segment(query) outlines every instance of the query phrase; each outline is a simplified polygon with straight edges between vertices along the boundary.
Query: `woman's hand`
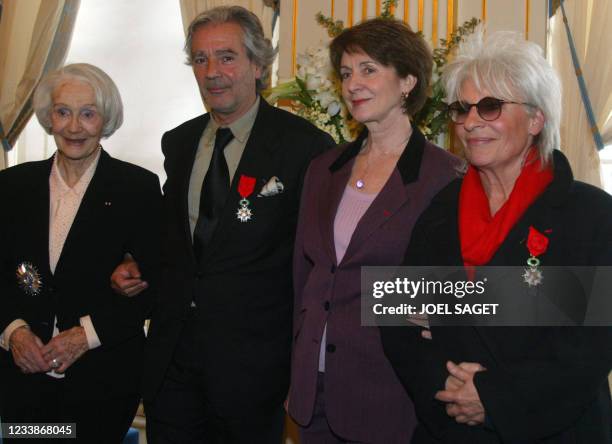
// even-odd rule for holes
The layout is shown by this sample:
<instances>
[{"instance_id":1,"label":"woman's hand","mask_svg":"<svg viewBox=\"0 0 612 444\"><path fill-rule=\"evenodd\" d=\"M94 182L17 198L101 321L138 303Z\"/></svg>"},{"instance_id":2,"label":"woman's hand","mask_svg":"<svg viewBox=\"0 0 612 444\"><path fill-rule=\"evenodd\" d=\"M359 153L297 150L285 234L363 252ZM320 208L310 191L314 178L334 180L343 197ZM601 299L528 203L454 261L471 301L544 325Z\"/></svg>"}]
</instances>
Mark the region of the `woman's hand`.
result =
<instances>
[{"instance_id":1,"label":"woman's hand","mask_svg":"<svg viewBox=\"0 0 612 444\"><path fill-rule=\"evenodd\" d=\"M421 337L424 339L431 340L432 338L431 330L429 329L423 329L421 332Z\"/></svg>"},{"instance_id":2,"label":"woman's hand","mask_svg":"<svg viewBox=\"0 0 612 444\"><path fill-rule=\"evenodd\" d=\"M83 327L79 326L64 331L54 337L43 347L42 351L44 358L49 365L57 373L63 373L78 359L89 349L86 335Z\"/></svg>"},{"instance_id":3,"label":"woman's hand","mask_svg":"<svg viewBox=\"0 0 612 444\"><path fill-rule=\"evenodd\" d=\"M449 374L445 383L445 389L436 393L435 398L446 403L446 411L448 415L452 417L459 423L464 423L470 425L476 425L484 423L485 415L485 410L473 381L475 374L480 371L487 371L484 367L477 363L468 363L464 362L458 365L449 360L447 367Z\"/></svg>"},{"instance_id":4,"label":"woman's hand","mask_svg":"<svg viewBox=\"0 0 612 444\"><path fill-rule=\"evenodd\" d=\"M44 358L42 350L43 344L39 337L34 334L28 327L24 326L14 330L9 339L9 345L15 364L19 367L22 372L27 374L34 373L48 372L51 368Z\"/></svg>"}]
</instances>

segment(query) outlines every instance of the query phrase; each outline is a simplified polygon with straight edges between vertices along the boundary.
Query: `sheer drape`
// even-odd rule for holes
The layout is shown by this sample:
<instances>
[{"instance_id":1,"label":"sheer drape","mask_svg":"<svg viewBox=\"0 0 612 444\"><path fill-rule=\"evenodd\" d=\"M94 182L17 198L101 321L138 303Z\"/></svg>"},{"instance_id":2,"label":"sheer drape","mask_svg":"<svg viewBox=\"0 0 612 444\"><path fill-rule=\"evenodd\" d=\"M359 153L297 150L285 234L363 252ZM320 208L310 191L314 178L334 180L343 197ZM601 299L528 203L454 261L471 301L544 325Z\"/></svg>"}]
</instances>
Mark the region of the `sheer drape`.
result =
<instances>
[{"instance_id":1,"label":"sheer drape","mask_svg":"<svg viewBox=\"0 0 612 444\"><path fill-rule=\"evenodd\" d=\"M272 25L274 13L274 9L265 5L264 0L180 0L181 11L184 28L186 30L192 20L200 13L208 9L218 6L230 6L234 5L241 6L255 13L261 21L264 29L265 37L272 39Z\"/></svg>"},{"instance_id":2,"label":"sheer drape","mask_svg":"<svg viewBox=\"0 0 612 444\"><path fill-rule=\"evenodd\" d=\"M564 4L581 67L589 94L594 114L605 144L612 143L612 60L609 53L612 46L612 36L607 25L612 22L612 0L565 0ZM563 99L564 106L561 127L562 150L569 159L576 178L597 186L601 186L599 155L596 148L581 97L572 61L566 32L562 22L562 13L560 7L553 18L551 40L551 58L553 65L561 77L563 85Z\"/></svg>"},{"instance_id":3,"label":"sheer drape","mask_svg":"<svg viewBox=\"0 0 612 444\"><path fill-rule=\"evenodd\" d=\"M6 151L14 142L32 114L31 97L36 86L43 74L60 66L63 62L69 46L80 0L4 0L2 4L2 17L0 23L0 119L3 148L0 169L6 165Z\"/></svg>"}]
</instances>

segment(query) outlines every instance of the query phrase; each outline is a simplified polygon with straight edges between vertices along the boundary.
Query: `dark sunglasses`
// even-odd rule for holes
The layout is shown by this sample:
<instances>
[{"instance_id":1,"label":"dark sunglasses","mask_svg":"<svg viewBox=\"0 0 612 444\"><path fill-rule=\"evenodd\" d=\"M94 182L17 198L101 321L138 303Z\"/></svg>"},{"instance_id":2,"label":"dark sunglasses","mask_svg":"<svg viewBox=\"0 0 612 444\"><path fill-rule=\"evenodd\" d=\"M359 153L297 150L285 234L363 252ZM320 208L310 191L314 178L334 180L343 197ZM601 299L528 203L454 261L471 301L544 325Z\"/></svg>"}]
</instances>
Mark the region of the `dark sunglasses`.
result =
<instances>
[{"instance_id":1,"label":"dark sunglasses","mask_svg":"<svg viewBox=\"0 0 612 444\"><path fill-rule=\"evenodd\" d=\"M459 101L454 102L448 106L448 110L451 120L455 123L460 124L464 123L468 116L472 107L476 107L479 116L486 121L495 121L501 114L503 104L517 104L531 106L535 106L531 104L519 102L507 101L491 97L485 97L477 103L471 104Z\"/></svg>"}]
</instances>

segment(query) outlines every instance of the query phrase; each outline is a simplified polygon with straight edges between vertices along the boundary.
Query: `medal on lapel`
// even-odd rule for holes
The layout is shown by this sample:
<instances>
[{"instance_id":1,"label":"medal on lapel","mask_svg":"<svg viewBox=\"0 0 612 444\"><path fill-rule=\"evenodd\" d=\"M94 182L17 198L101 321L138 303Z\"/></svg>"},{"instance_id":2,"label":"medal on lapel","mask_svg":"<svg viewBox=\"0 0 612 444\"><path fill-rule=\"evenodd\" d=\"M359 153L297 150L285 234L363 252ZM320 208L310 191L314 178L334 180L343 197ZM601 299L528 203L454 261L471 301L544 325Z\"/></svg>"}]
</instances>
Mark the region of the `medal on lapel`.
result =
<instances>
[{"instance_id":1,"label":"medal on lapel","mask_svg":"<svg viewBox=\"0 0 612 444\"><path fill-rule=\"evenodd\" d=\"M40 294L43 285L41 277L36 267L29 262L22 262L17 267L16 276L19 287L28 295L33 296Z\"/></svg>"},{"instance_id":2,"label":"medal on lapel","mask_svg":"<svg viewBox=\"0 0 612 444\"><path fill-rule=\"evenodd\" d=\"M253 215L252 211L249 207L250 202L246 199L253 193L255 187L256 181L255 177L250 177L245 175L241 175L238 185L238 192L242 198L239 202L240 207L238 209L236 214L237 218L240 222L246 222L252 219Z\"/></svg>"},{"instance_id":3,"label":"medal on lapel","mask_svg":"<svg viewBox=\"0 0 612 444\"><path fill-rule=\"evenodd\" d=\"M527 246L530 256L527 260L528 268L524 269L523 280L531 287L540 285L543 280L543 276L542 271L537 267L541 264L538 258L541 254L545 253L548 247L549 240L546 236L535 229L534 227L530 226L527 241Z\"/></svg>"}]
</instances>

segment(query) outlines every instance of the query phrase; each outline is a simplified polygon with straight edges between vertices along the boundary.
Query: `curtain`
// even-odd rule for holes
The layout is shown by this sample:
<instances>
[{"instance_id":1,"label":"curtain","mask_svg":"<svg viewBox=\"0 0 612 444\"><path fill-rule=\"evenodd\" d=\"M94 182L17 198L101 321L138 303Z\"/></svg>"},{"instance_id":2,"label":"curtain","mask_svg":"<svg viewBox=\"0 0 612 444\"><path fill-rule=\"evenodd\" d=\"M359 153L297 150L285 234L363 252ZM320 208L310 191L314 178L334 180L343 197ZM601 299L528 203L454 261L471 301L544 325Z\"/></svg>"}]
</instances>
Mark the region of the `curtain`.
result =
<instances>
[{"instance_id":1,"label":"curtain","mask_svg":"<svg viewBox=\"0 0 612 444\"><path fill-rule=\"evenodd\" d=\"M274 8L265 5L270 2L266 0L180 0L181 13L184 29L186 30L193 19L200 13L208 9L218 6L241 6L253 12L261 21L264 31L265 36L270 39L272 38L272 31L274 12Z\"/></svg>"},{"instance_id":2,"label":"curtain","mask_svg":"<svg viewBox=\"0 0 612 444\"><path fill-rule=\"evenodd\" d=\"M47 72L56 69L63 64L70 42L80 0L3 0L2 5L2 15L0 23L0 135L3 147L0 168L5 167L7 160L7 151L15 141L32 114L31 98L38 81Z\"/></svg>"},{"instance_id":3,"label":"curtain","mask_svg":"<svg viewBox=\"0 0 612 444\"><path fill-rule=\"evenodd\" d=\"M612 0L565 0L564 5L585 82L587 87L595 118L605 144L612 143L612 59L609 54L612 43L612 35L607 28L612 21ZM550 44L550 57L554 67L560 75L563 86L564 105L561 126L561 149L569 159L576 178L594 185L601 187L600 160L584 108L570 54L568 40L563 22L562 10L558 7L552 20L552 30Z\"/></svg>"}]
</instances>

